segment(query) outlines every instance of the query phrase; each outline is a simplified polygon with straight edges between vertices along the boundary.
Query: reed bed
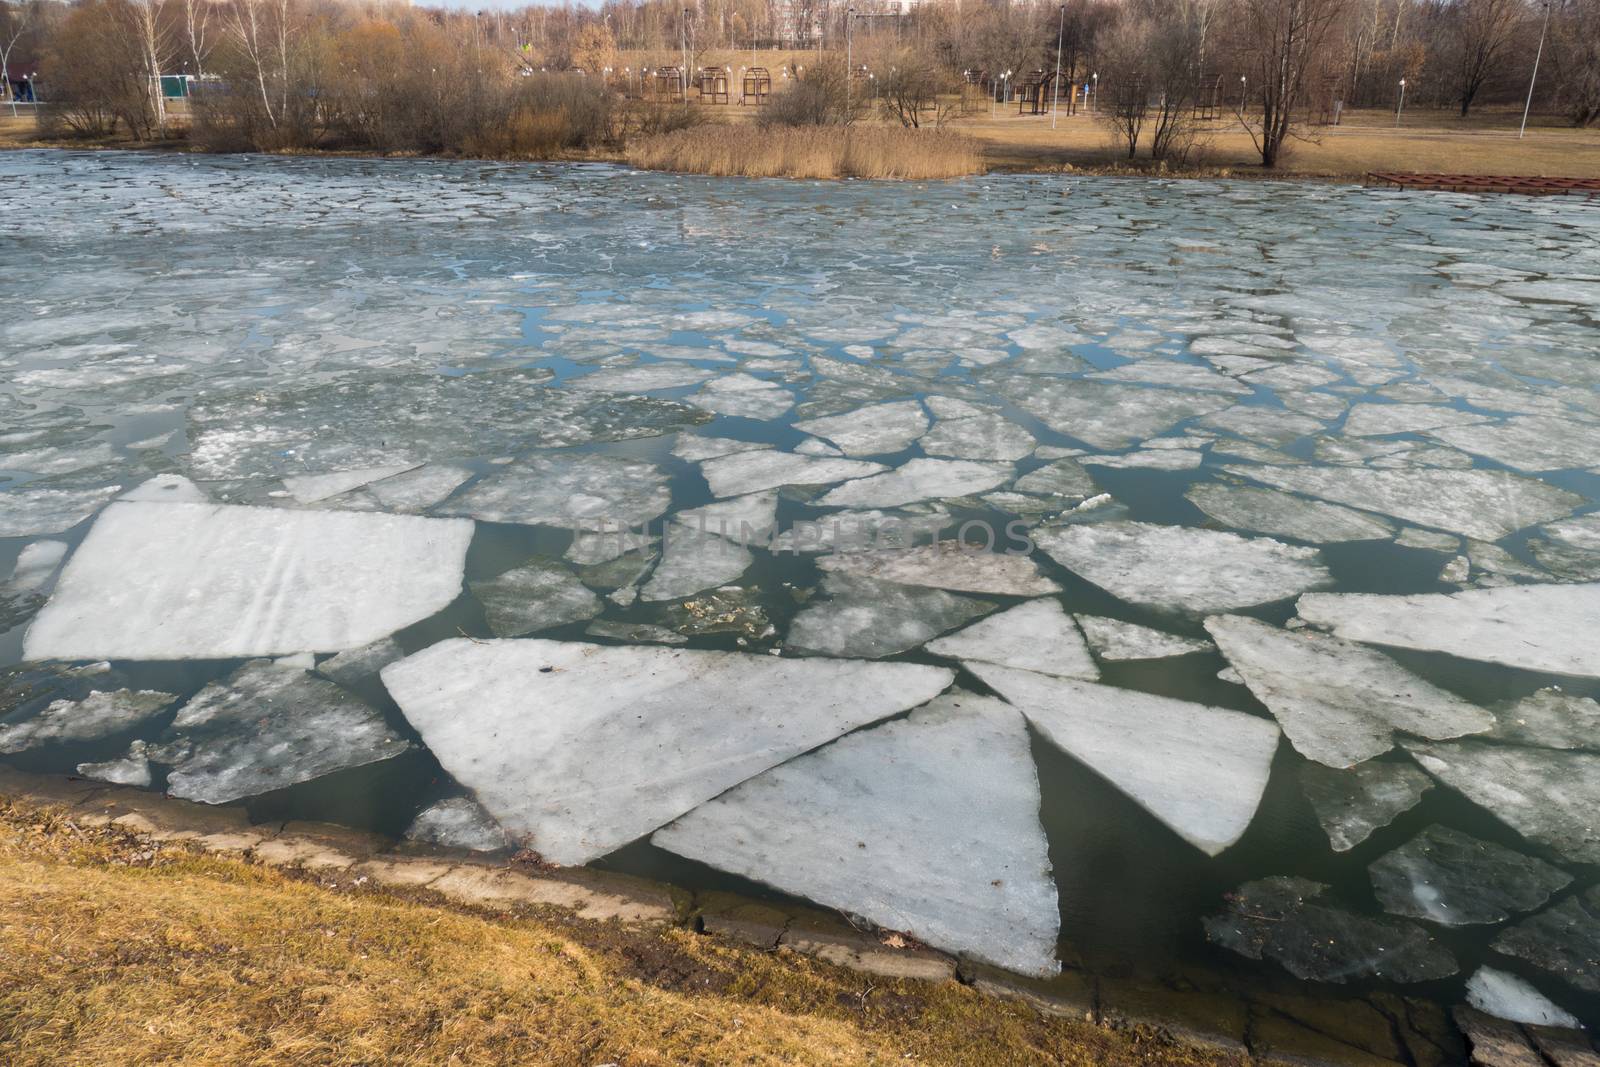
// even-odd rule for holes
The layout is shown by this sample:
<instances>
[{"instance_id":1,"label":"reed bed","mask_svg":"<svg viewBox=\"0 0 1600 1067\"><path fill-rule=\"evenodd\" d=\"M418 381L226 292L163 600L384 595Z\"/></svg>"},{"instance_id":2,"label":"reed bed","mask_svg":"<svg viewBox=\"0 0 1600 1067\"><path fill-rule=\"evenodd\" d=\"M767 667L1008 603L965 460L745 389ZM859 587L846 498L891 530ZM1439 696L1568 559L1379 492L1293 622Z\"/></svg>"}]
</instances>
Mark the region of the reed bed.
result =
<instances>
[{"instance_id":1,"label":"reed bed","mask_svg":"<svg viewBox=\"0 0 1600 1067\"><path fill-rule=\"evenodd\" d=\"M718 125L704 126L641 139L628 145L628 161L641 168L726 176L832 179L851 178L921 180L941 179L980 173L985 169L977 142L947 131L914 130L888 126L746 127Z\"/></svg>"}]
</instances>

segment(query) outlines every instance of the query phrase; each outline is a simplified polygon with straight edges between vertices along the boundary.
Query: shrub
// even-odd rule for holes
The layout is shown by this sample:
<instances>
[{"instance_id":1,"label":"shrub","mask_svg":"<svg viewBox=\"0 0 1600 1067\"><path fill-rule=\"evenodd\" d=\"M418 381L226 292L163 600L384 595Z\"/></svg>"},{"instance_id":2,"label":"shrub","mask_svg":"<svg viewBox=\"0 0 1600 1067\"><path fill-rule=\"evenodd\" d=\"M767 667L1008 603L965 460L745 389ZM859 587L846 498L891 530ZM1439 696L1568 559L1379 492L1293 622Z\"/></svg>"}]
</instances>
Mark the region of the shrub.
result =
<instances>
[{"instance_id":1,"label":"shrub","mask_svg":"<svg viewBox=\"0 0 1600 1067\"><path fill-rule=\"evenodd\" d=\"M629 148L629 162L643 168L746 177L936 179L979 173L984 169L978 148L972 140L949 132L873 126L838 128L728 127L685 130L640 140Z\"/></svg>"}]
</instances>

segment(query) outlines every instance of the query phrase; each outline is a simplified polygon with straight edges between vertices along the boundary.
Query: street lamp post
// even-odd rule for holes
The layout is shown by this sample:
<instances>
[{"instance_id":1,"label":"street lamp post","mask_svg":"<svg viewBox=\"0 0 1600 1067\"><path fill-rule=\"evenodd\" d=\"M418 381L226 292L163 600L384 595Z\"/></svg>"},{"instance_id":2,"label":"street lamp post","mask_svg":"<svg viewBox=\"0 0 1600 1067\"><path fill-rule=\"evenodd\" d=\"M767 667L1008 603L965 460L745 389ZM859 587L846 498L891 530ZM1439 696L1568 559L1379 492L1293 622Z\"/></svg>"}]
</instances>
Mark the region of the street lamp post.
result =
<instances>
[{"instance_id":1,"label":"street lamp post","mask_svg":"<svg viewBox=\"0 0 1600 1067\"><path fill-rule=\"evenodd\" d=\"M1095 114L1097 109L1098 93L1098 72L1092 74L1093 92L1090 104L1090 111L1091 115Z\"/></svg>"},{"instance_id":2,"label":"street lamp post","mask_svg":"<svg viewBox=\"0 0 1600 1067\"><path fill-rule=\"evenodd\" d=\"M850 96L851 82L853 75L853 44L852 33L855 8L852 6L847 8L847 22L846 26L847 48L847 64L845 90L845 121L848 125L850 118Z\"/></svg>"},{"instance_id":3,"label":"street lamp post","mask_svg":"<svg viewBox=\"0 0 1600 1067\"><path fill-rule=\"evenodd\" d=\"M1059 94L1062 52L1064 33L1064 15L1065 7L1063 3L1058 10L1058 47L1053 88L1052 115L1052 130L1056 129L1059 100Z\"/></svg>"},{"instance_id":4,"label":"street lamp post","mask_svg":"<svg viewBox=\"0 0 1600 1067\"><path fill-rule=\"evenodd\" d=\"M1519 133L1519 139L1524 137L1539 67L1542 56L1542 49L1546 36L1551 7L1550 0L1545 0L1544 6L1545 12L1535 62L1532 73L1523 116Z\"/></svg>"},{"instance_id":5,"label":"street lamp post","mask_svg":"<svg viewBox=\"0 0 1600 1067\"><path fill-rule=\"evenodd\" d=\"M1239 113L1242 121L1247 100L1247 76L1242 74L1240 78L1241 88L1241 100L1239 108Z\"/></svg>"},{"instance_id":6,"label":"street lamp post","mask_svg":"<svg viewBox=\"0 0 1600 1067\"><path fill-rule=\"evenodd\" d=\"M1403 108L1406 84L1406 79L1402 77L1399 81L1399 95L1396 113L1395 124L1397 128L1400 124Z\"/></svg>"}]
</instances>

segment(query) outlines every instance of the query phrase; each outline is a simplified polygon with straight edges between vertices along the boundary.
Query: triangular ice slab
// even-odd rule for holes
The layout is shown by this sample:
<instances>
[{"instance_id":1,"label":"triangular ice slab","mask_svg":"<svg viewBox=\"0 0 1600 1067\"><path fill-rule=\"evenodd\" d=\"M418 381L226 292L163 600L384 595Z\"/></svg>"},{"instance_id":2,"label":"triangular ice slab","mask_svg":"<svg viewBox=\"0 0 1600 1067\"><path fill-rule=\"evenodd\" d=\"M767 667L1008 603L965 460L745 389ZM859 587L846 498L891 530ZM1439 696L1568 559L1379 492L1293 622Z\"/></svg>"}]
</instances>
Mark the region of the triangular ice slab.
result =
<instances>
[{"instance_id":1,"label":"triangular ice slab","mask_svg":"<svg viewBox=\"0 0 1600 1067\"><path fill-rule=\"evenodd\" d=\"M1459 593L1394 596L1378 594L1308 594L1297 601L1298 614L1307 621L1332 628L1340 637L1374 644L1446 653L1460 657L1537 671L1600 678L1600 583L1571 585L1525 585L1463 591Z\"/></svg>"},{"instance_id":2,"label":"triangular ice slab","mask_svg":"<svg viewBox=\"0 0 1600 1067\"><path fill-rule=\"evenodd\" d=\"M1020 709L1048 740L1102 776L1190 843L1214 856L1238 840L1251 822L1269 778L1280 730L1270 721L1243 713L1135 691L973 662L968 669Z\"/></svg>"},{"instance_id":3,"label":"triangular ice slab","mask_svg":"<svg viewBox=\"0 0 1600 1067\"><path fill-rule=\"evenodd\" d=\"M1207 618L1205 627L1253 693L1274 714L1295 748L1309 759L1334 767L1351 767L1393 748L1395 730L1423 737L1446 739L1489 730L1497 721L1490 712L1424 680L1377 651L1322 633L1284 630L1252 618L1230 615Z\"/></svg>"},{"instance_id":4,"label":"triangular ice slab","mask_svg":"<svg viewBox=\"0 0 1600 1067\"><path fill-rule=\"evenodd\" d=\"M994 699L953 691L897 721L856 733L756 777L656 833L651 840L663 848L867 919L882 927L906 932L931 945L1023 973L1055 975L1059 914L1044 833L1038 819L1040 791L1023 720L1014 709Z\"/></svg>"},{"instance_id":5,"label":"triangular ice slab","mask_svg":"<svg viewBox=\"0 0 1600 1067\"><path fill-rule=\"evenodd\" d=\"M114 659L155 660L240 657L343 650L364 645L437 613L458 596L473 525L468 521L376 514L175 503L117 502L107 507L64 568L55 593L27 633L23 652L28 659Z\"/></svg>"},{"instance_id":6,"label":"triangular ice slab","mask_svg":"<svg viewBox=\"0 0 1600 1067\"><path fill-rule=\"evenodd\" d=\"M929 642L925 648L936 654L965 661L973 660L1058 676L1096 680L1100 675L1082 636L1057 600L1039 598L980 621L954 634Z\"/></svg>"},{"instance_id":7,"label":"triangular ice slab","mask_svg":"<svg viewBox=\"0 0 1600 1067\"><path fill-rule=\"evenodd\" d=\"M418 464L404 464L321 474L294 475L283 477L283 484L296 501L303 504L314 503L365 485L401 474L415 468Z\"/></svg>"},{"instance_id":8,"label":"triangular ice slab","mask_svg":"<svg viewBox=\"0 0 1600 1067\"><path fill-rule=\"evenodd\" d=\"M1094 652L1103 660L1118 661L1163 658L1193 653L1215 651L1212 642L1203 639L1187 637L1117 619L1077 614L1076 619Z\"/></svg>"},{"instance_id":9,"label":"triangular ice slab","mask_svg":"<svg viewBox=\"0 0 1600 1067\"><path fill-rule=\"evenodd\" d=\"M743 780L860 726L926 702L950 684L952 671L930 666L773 657L722 652L534 640L477 641L452 638L383 669L382 680L435 756L511 834L552 862L575 865L597 858L663 825Z\"/></svg>"}]
</instances>

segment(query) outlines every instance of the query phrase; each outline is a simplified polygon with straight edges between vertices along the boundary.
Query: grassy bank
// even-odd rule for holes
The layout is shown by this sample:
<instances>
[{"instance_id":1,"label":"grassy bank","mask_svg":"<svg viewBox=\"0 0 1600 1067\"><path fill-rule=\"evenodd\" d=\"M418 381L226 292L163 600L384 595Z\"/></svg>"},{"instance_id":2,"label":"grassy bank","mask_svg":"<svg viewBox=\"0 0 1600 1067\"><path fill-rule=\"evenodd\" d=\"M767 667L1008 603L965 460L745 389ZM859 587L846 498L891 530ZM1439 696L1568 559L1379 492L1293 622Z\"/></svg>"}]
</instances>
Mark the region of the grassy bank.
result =
<instances>
[{"instance_id":1,"label":"grassy bank","mask_svg":"<svg viewBox=\"0 0 1600 1067\"><path fill-rule=\"evenodd\" d=\"M956 984L872 979L797 955L748 949L686 930L585 921L554 911L495 914L443 903L424 891L381 891L357 881L299 875L107 829L81 829L60 812L0 800L0 1044L6 1064L288 1063L819 1064L881 1063L1198 1065L1237 1062L1131 1030L1119 1031L1039 1015Z\"/></svg>"},{"instance_id":2,"label":"grassy bank","mask_svg":"<svg viewBox=\"0 0 1600 1067\"><path fill-rule=\"evenodd\" d=\"M640 140L628 147L627 161L641 168L730 176L822 179L859 178L925 180L958 177L982 172L984 165L978 146L968 138L945 131L910 130L889 126L766 128L750 125L717 125L694 128Z\"/></svg>"}]
</instances>

